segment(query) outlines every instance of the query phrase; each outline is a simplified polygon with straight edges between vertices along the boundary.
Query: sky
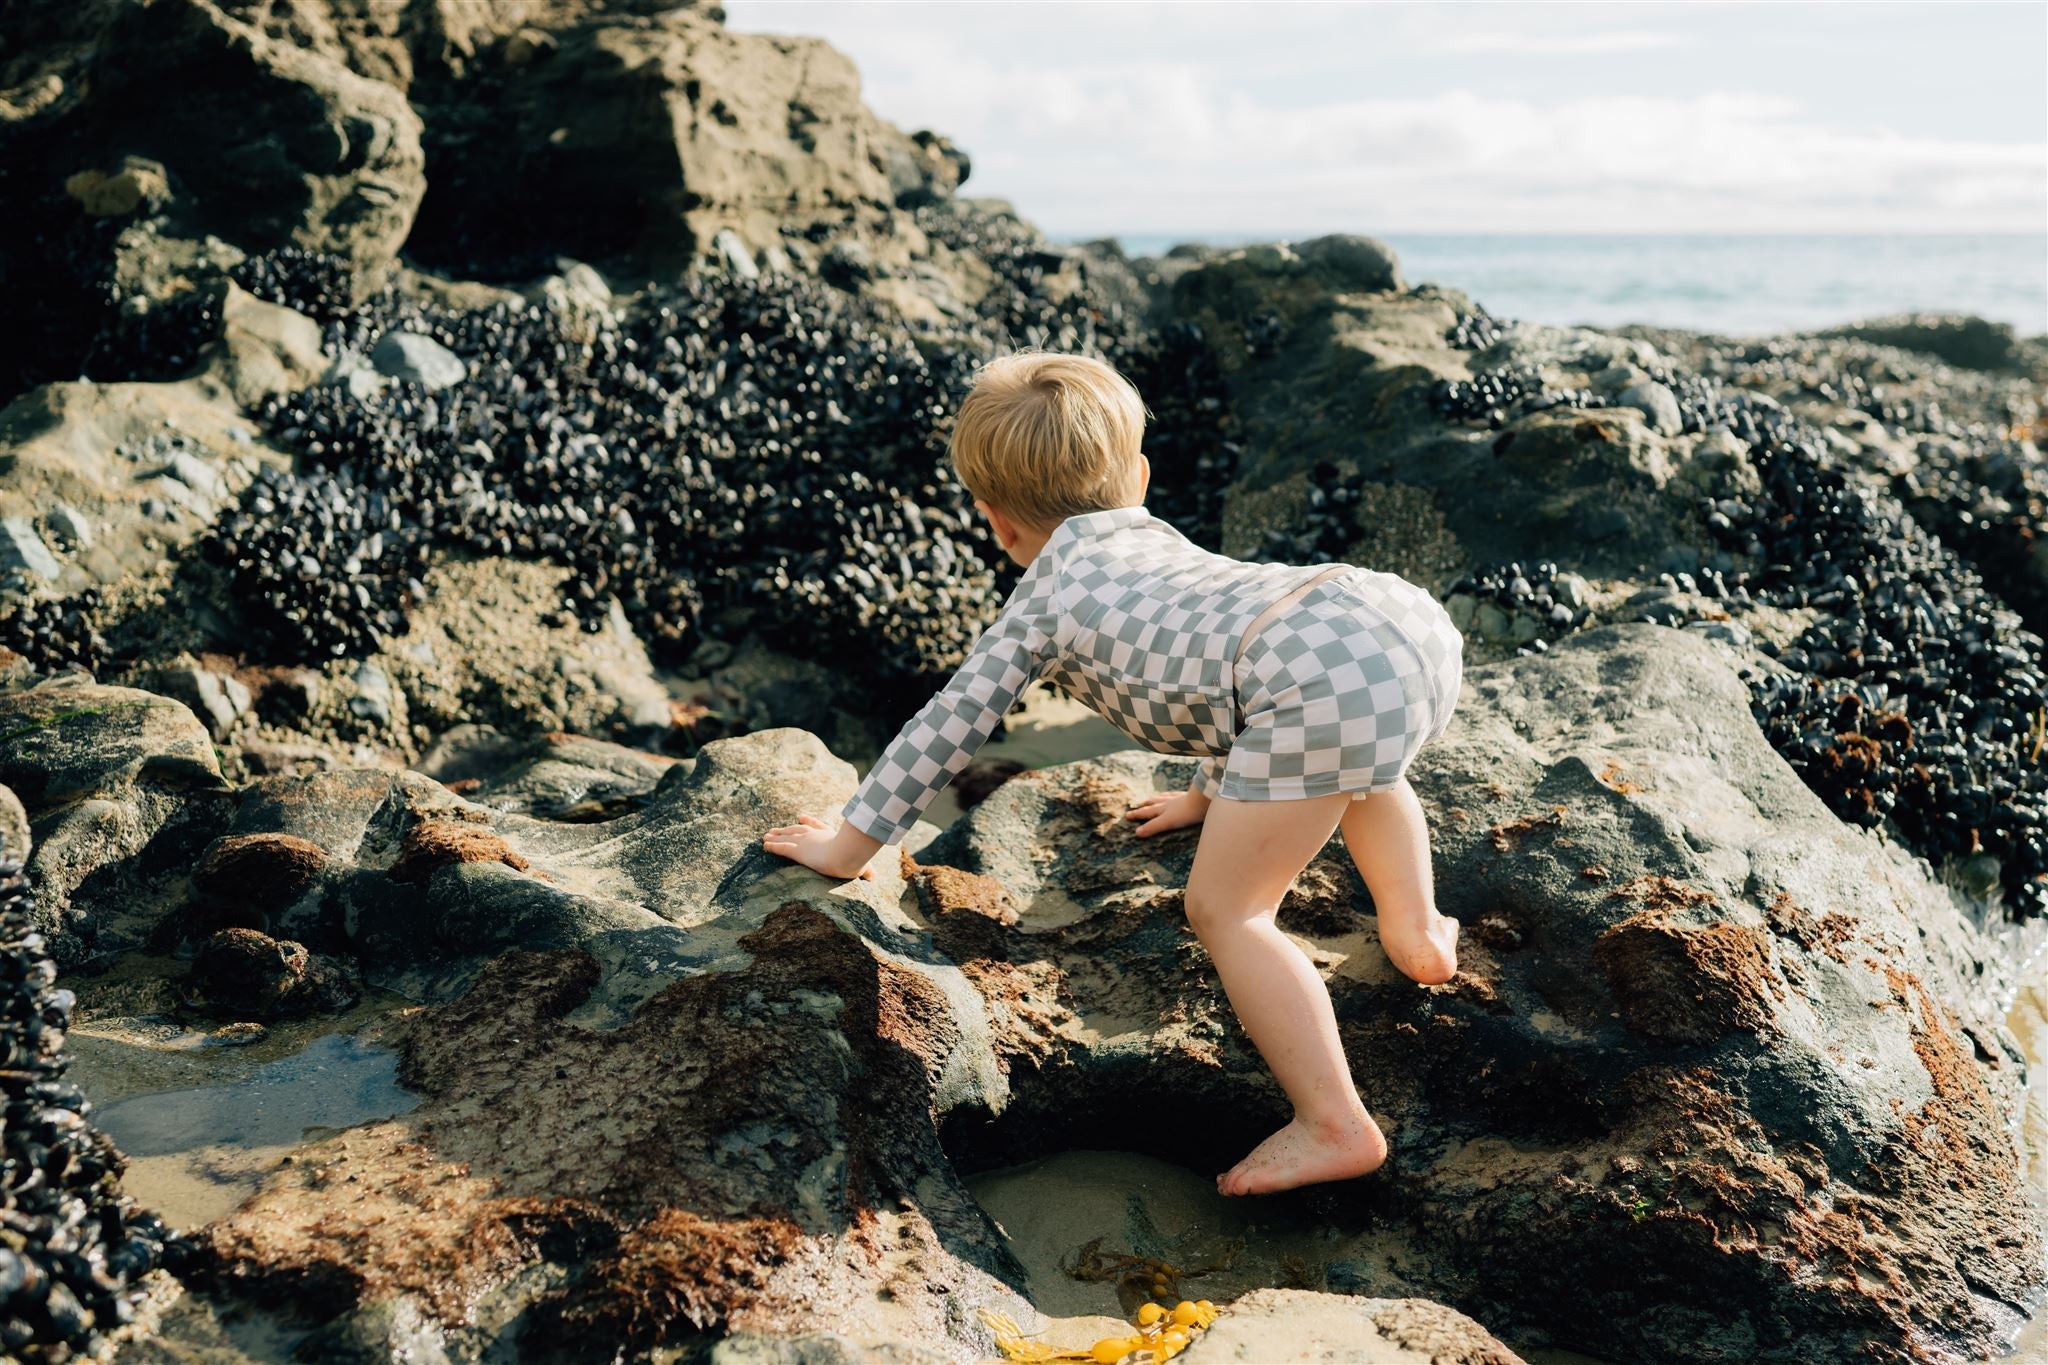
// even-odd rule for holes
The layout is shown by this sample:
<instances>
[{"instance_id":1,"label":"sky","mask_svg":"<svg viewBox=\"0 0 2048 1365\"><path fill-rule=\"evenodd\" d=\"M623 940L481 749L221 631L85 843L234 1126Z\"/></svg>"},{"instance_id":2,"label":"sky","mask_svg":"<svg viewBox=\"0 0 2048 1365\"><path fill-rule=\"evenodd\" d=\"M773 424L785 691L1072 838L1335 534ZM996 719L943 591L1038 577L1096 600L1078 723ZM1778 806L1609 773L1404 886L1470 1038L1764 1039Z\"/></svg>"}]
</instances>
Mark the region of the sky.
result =
<instances>
[{"instance_id":1,"label":"sky","mask_svg":"<svg viewBox=\"0 0 2048 1365\"><path fill-rule=\"evenodd\" d=\"M1085 3L882 3L865 0L726 0L731 29L822 36L858 63L867 104L900 127L944 132L973 157L967 193L1004 197L1053 236L1168 234L1286 236L1313 232L1946 233L2048 232L2048 4L1497 4Z\"/></svg>"}]
</instances>

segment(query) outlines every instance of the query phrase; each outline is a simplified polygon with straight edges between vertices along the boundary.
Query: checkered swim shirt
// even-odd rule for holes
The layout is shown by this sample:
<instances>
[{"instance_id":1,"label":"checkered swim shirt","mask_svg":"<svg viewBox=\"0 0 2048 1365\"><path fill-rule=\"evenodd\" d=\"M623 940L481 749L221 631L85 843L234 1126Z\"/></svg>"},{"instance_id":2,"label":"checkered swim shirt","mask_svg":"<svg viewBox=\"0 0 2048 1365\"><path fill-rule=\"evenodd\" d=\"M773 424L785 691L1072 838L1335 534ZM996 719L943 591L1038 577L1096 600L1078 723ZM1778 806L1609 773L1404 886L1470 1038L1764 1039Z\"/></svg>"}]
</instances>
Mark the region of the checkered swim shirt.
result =
<instances>
[{"instance_id":1,"label":"checkered swim shirt","mask_svg":"<svg viewBox=\"0 0 2048 1365\"><path fill-rule=\"evenodd\" d=\"M849 824L888 845L901 841L931 800L963 769L1030 682L1041 677L1083 702L1141 745L1156 752L1204 758L1195 789L1214 795L1236 733L1235 654L1244 629L1268 606L1327 567L1244 562L1200 548L1140 505L1070 516L1057 527L955 676L901 730L842 811Z\"/></svg>"}]
</instances>

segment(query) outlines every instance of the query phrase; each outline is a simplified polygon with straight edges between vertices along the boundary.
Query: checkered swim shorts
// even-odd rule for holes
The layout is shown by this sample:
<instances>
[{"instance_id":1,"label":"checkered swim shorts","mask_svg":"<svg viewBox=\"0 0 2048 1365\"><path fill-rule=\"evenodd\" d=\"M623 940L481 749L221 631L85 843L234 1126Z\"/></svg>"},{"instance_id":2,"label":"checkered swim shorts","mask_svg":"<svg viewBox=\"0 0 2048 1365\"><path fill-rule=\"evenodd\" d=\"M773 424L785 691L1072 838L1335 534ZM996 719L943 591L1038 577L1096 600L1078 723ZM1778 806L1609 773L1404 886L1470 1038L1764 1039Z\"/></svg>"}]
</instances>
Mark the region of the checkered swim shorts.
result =
<instances>
[{"instance_id":1,"label":"checkered swim shorts","mask_svg":"<svg viewBox=\"0 0 2048 1365\"><path fill-rule=\"evenodd\" d=\"M1397 785L1421 746L1447 729L1462 682L1462 637L1442 606L1427 591L1394 574L1360 568L1321 582L1256 633L1237 662L1235 676L1240 725L1222 773L1218 795L1237 800L1297 800L1344 791L1360 796Z\"/></svg>"}]
</instances>

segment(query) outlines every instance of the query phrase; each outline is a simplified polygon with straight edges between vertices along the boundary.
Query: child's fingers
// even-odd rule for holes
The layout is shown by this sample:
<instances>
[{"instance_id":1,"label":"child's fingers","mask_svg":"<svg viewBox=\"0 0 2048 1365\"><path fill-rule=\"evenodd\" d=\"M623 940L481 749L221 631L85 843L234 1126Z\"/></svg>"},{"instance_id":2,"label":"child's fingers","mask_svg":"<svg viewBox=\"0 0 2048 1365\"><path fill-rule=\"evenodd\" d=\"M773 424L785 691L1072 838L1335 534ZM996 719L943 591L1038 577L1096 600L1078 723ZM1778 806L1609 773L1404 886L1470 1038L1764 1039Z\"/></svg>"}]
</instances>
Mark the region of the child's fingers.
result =
<instances>
[{"instance_id":1,"label":"child's fingers","mask_svg":"<svg viewBox=\"0 0 2048 1365\"><path fill-rule=\"evenodd\" d=\"M823 820L817 817L809 815L803 815L799 817L801 823L807 826L820 829L825 828L825 824Z\"/></svg>"}]
</instances>

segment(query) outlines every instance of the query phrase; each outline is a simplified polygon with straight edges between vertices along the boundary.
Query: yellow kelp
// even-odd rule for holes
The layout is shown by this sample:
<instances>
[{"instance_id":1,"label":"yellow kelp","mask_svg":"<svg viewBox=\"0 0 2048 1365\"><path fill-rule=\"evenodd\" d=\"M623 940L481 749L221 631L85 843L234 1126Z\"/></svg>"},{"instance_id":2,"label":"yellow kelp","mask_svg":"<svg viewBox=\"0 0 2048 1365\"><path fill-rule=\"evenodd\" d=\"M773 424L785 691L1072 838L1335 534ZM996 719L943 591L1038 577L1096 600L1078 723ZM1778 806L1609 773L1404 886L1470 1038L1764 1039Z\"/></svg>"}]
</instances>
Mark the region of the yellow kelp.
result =
<instances>
[{"instance_id":1,"label":"yellow kelp","mask_svg":"<svg viewBox=\"0 0 2048 1365\"><path fill-rule=\"evenodd\" d=\"M1029 1339L1018 1324L1007 1315L983 1308L981 1317L995 1335L997 1346L1006 1360L1027 1365L1043 1365L1048 1362L1091 1362L1095 1365L1158 1365L1183 1351L1215 1321L1219 1311L1210 1300L1182 1301L1170 1309L1156 1303L1144 1303L1137 1316L1136 1331L1128 1336L1103 1338L1089 1347L1064 1349Z\"/></svg>"}]
</instances>

